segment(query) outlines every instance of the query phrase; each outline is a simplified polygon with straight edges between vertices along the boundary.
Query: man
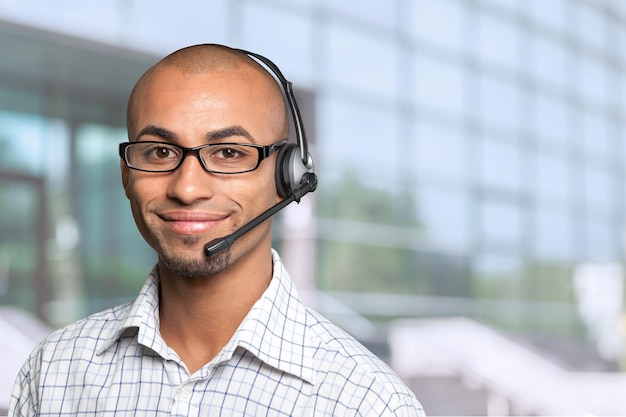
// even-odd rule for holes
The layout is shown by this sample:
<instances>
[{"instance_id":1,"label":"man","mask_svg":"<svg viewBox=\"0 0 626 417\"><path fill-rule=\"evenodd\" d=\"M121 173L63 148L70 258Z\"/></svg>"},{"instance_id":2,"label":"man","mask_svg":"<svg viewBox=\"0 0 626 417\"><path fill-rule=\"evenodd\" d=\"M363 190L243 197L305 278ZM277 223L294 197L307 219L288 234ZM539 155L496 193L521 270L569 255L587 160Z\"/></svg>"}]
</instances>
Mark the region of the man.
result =
<instances>
[{"instance_id":1,"label":"man","mask_svg":"<svg viewBox=\"0 0 626 417\"><path fill-rule=\"evenodd\" d=\"M34 350L18 377L11 401L10 415L15 416L149 416L169 415L228 416L422 416L421 406L411 392L388 367L355 340L301 303L277 253L271 249L271 219L260 223L219 254L206 256L205 243L232 233L284 198L278 193L275 176L277 151L286 145L288 118L282 91L273 76L246 53L217 45L198 45L180 50L164 58L141 77L131 94L128 109L129 144L121 144L122 182L140 233L158 255L158 261L135 302L99 313L55 332Z\"/></svg>"}]
</instances>

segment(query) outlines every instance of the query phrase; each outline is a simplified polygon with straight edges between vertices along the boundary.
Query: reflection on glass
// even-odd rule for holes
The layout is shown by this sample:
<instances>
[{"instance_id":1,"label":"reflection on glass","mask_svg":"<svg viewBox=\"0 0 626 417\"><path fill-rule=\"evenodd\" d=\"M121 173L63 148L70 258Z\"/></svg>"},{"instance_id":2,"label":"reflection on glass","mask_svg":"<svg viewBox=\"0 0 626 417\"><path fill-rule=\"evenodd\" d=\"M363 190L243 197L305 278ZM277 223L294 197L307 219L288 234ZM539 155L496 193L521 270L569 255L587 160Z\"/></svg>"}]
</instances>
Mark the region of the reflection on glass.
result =
<instances>
[{"instance_id":1,"label":"reflection on glass","mask_svg":"<svg viewBox=\"0 0 626 417\"><path fill-rule=\"evenodd\" d=\"M614 225L606 221L605 218L595 218L585 222L586 241L584 246L586 259L593 261L599 261L603 262L618 259L622 256L615 241L616 237Z\"/></svg>"},{"instance_id":2,"label":"reflection on glass","mask_svg":"<svg viewBox=\"0 0 626 417\"><path fill-rule=\"evenodd\" d=\"M530 0L531 5L527 8L527 0L524 8L531 13L533 19L539 23L548 26L557 30L562 30L566 29L565 21L566 13L566 0L551 0L547 1L543 0Z\"/></svg>"},{"instance_id":3,"label":"reflection on glass","mask_svg":"<svg viewBox=\"0 0 626 417\"><path fill-rule=\"evenodd\" d=\"M485 241L495 244L504 244L519 248L524 236L524 226L522 208L515 204L491 199L487 199L481 202L480 215L480 228Z\"/></svg>"},{"instance_id":4,"label":"reflection on glass","mask_svg":"<svg viewBox=\"0 0 626 417\"><path fill-rule=\"evenodd\" d=\"M478 34L478 47L477 51L481 59L489 63L494 63L512 69L519 67L520 57L520 41L519 30L514 21L506 21L488 14L481 13L478 18L477 28Z\"/></svg>"},{"instance_id":5,"label":"reflection on glass","mask_svg":"<svg viewBox=\"0 0 626 417\"><path fill-rule=\"evenodd\" d=\"M477 143L479 150L479 163L474 171L481 183L486 185L519 192L526 186L526 178L522 177L524 171L523 162L523 155L524 149L520 148L519 144L514 144L488 138L484 138Z\"/></svg>"},{"instance_id":6,"label":"reflection on glass","mask_svg":"<svg viewBox=\"0 0 626 417\"><path fill-rule=\"evenodd\" d=\"M303 82L310 83L314 80L315 65L311 48L313 44L314 29L313 20L305 14L290 10L277 9L264 3L250 2L242 2L242 11L241 36L246 49L268 56L278 65L285 76L296 85L301 86ZM214 6L212 1L205 6L213 11ZM264 30L258 31L259 22L263 22Z\"/></svg>"},{"instance_id":7,"label":"reflection on glass","mask_svg":"<svg viewBox=\"0 0 626 417\"><path fill-rule=\"evenodd\" d=\"M131 216L127 201L124 196L120 178L119 157L117 153L117 143L127 140L125 128L91 124L85 124L78 128L76 138L77 143L78 187L75 191L80 197L77 219L82 232L80 249L84 278L84 289L89 312L94 312L103 308L132 298L145 279L147 271L152 267L155 260L153 252L139 236Z\"/></svg>"},{"instance_id":8,"label":"reflection on glass","mask_svg":"<svg viewBox=\"0 0 626 417\"><path fill-rule=\"evenodd\" d=\"M614 192L616 188L613 177L606 171L605 167L600 167L586 166L582 169L582 173L584 192L583 196L585 200L588 213L599 217L608 215L611 211L611 207L615 204L615 196Z\"/></svg>"},{"instance_id":9,"label":"reflection on glass","mask_svg":"<svg viewBox=\"0 0 626 417\"><path fill-rule=\"evenodd\" d=\"M343 172L358 173L361 178L373 177L394 179L397 174L398 159L402 154L404 148L399 147L401 138L395 118L395 114L391 110L360 103L331 100L323 103L319 116L320 124L320 131L316 150L319 155L319 160Z\"/></svg>"},{"instance_id":10,"label":"reflection on glass","mask_svg":"<svg viewBox=\"0 0 626 417\"><path fill-rule=\"evenodd\" d=\"M443 47L461 51L464 47L465 31L465 2L458 0L440 0L436 1L426 0L417 0L412 2L405 2L410 11L405 15L407 19L406 24L412 34L419 40L425 40Z\"/></svg>"},{"instance_id":11,"label":"reflection on glass","mask_svg":"<svg viewBox=\"0 0 626 417\"><path fill-rule=\"evenodd\" d=\"M557 211L539 207L532 215L533 222L532 245L533 256L539 259L557 260L566 262L573 260L571 246L575 240L572 231L572 222L569 215L566 211Z\"/></svg>"},{"instance_id":12,"label":"reflection on glass","mask_svg":"<svg viewBox=\"0 0 626 417\"><path fill-rule=\"evenodd\" d=\"M421 54L416 56L414 61L415 71L415 92L414 97L418 105L433 109L458 115L462 115L465 108L465 94L466 90L464 82L464 70L460 63L445 61Z\"/></svg>"},{"instance_id":13,"label":"reflection on glass","mask_svg":"<svg viewBox=\"0 0 626 417\"><path fill-rule=\"evenodd\" d=\"M534 100L533 112L534 122L533 127L535 133L541 137L542 141L544 140L563 145L576 142L571 139L573 129L571 129L571 119L567 103L556 97L540 94L536 94Z\"/></svg>"},{"instance_id":14,"label":"reflection on glass","mask_svg":"<svg viewBox=\"0 0 626 417\"><path fill-rule=\"evenodd\" d=\"M415 170L419 176L437 177L459 181L463 180L469 171L467 163L467 140L462 131L436 124L422 123L417 125L417 136L415 140L415 153L410 159L412 162Z\"/></svg>"},{"instance_id":15,"label":"reflection on glass","mask_svg":"<svg viewBox=\"0 0 626 417\"><path fill-rule=\"evenodd\" d=\"M480 102L481 118L484 123L498 127L516 130L520 129L520 105L521 99L520 86L513 81L504 79L494 78L484 75L481 79L481 98Z\"/></svg>"},{"instance_id":16,"label":"reflection on glass","mask_svg":"<svg viewBox=\"0 0 626 417\"><path fill-rule=\"evenodd\" d=\"M45 119L32 115L0 111L0 165L2 169L33 174L41 174L43 167L43 143L46 127Z\"/></svg>"},{"instance_id":17,"label":"reflection on glass","mask_svg":"<svg viewBox=\"0 0 626 417\"><path fill-rule=\"evenodd\" d=\"M535 180L532 187L540 201L560 201L566 204L570 203L573 196L572 191L572 183L570 167L571 162L562 155L557 154L537 153L534 157Z\"/></svg>"},{"instance_id":18,"label":"reflection on glass","mask_svg":"<svg viewBox=\"0 0 626 417\"><path fill-rule=\"evenodd\" d=\"M593 101L604 107L610 100L611 91L607 79L607 70L591 56L584 54L580 54L577 59L580 67L579 72L578 88L579 92L583 97L583 99Z\"/></svg>"},{"instance_id":19,"label":"reflection on glass","mask_svg":"<svg viewBox=\"0 0 626 417\"><path fill-rule=\"evenodd\" d=\"M568 53L566 47L561 43L556 41L552 38L548 38L540 33L532 33L530 38L532 59L530 64L527 68L531 71L531 74L537 81L546 83L563 89L572 83L568 82L573 78L572 73L571 63L568 59ZM542 4L547 4L552 3L543 1Z\"/></svg>"},{"instance_id":20,"label":"reflection on glass","mask_svg":"<svg viewBox=\"0 0 626 417\"><path fill-rule=\"evenodd\" d=\"M6 178L0 175L0 231L0 286L2 290L0 294L0 304L12 304L31 311L38 311L35 288L38 282L38 271L37 266L43 254L38 253L38 240L43 238L43 231L39 230L40 226L37 221L41 200L41 196L35 183L31 182Z\"/></svg>"},{"instance_id":21,"label":"reflection on glass","mask_svg":"<svg viewBox=\"0 0 626 417\"><path fill-rule=\"evenodd\" d=\"M520 298L521 281L524 275L524 265L520 257L512 254L508 255L489 253L482 253L475 258L473 264L473 271L475 279L475 289L477 298L492 299L490 298L510 300Z\"/></svg>"},{"instance_id":22,"label":"reflection on glass","mask_svg":"<svg viewBox=\"0 0 626 417\"><path fill-rule=\"evenodd\" d=\"M395 97L398 84L396 77L398 73L397 64L396 44L389 39L371 36L368 32L354 30L339 24L333 24L328 27L328 47L325 53L326 71L319 75L327 76L330 83L354 89L361 94L375 94L381 99Z\"/></svg>"},{"instance_id":23,"label":"reflection on glass","mask_svg":"<svg viewBox=\"0 0 626 417\"><path fill-rule=\"evenodd\" d=\"M442 189L438 187L422 186L417 191L417 206L418 218L424 229L424 239L437 247L462 251L467 250L470 244L470 208L468 195L453 189Z\"/></svg>"},{"instance_id":24,"label":"reflection on glass","mask_svg":"<svg viewBox=\"0 0 626 417\"><path fill-rule=\"evenodd\" d=\"M607 121L604 116L597 113L591 110L587 110L579 113L582 123L582 149L587 158L603 161L610 159L614 151Z\"/></svg>"}]
</instances>

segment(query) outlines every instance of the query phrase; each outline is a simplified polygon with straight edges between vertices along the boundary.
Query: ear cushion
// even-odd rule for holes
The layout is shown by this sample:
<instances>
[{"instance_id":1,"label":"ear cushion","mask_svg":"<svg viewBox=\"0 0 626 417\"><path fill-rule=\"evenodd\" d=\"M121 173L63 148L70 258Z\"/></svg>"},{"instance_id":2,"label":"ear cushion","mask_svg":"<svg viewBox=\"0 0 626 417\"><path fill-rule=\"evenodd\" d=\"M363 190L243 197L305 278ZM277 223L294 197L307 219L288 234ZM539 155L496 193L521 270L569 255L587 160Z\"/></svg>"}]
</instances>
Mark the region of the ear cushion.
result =
<instances>
[{"instance_id":1,"label":"ear cushion","mask_svg":"<svg viewBox=\"0 0 626 417\"><path fill-rule=\"evenodd\" d=\"M307 171L299 156L299 147L295 144L287 144L282 146L277 156L275 173L276 187L279 195L284 198L292 194L301 182L303 176Z\"/></svg>"}]
</instances>

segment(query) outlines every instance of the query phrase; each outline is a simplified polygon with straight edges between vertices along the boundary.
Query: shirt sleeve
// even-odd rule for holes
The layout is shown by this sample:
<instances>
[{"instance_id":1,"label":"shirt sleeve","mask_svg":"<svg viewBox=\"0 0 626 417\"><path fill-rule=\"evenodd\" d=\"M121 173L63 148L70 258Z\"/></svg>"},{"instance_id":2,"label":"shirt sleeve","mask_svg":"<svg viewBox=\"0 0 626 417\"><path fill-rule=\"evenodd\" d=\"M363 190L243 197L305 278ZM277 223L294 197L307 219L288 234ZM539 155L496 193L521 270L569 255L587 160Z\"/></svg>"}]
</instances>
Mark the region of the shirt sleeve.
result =
<instances>
[{"instance_id":1,"label":"shirt sleeve","mask_svg":"<svg viewBox=\"0 0 626 417\"><path fill-rule=\"evenodd\" d=\"M412 395L406 395L398 393L396 399L399 401L391 401L388 405L386 412L382 413L385 417L425 417L426 415L419 401ZM363 415L369 415L367 412Z\"/></svg>"},{"instance_id":2,"label":"shirt sleeve","mask_svg":"<svg viewBox=\"0 0 626 417\"><path fill-rule=\"evenodd\" d=\"M38 413L37 377L40 372L37 352L33 352L20 371L16 379L10 400L8 414L9 417L36 417Z\"/></svg>"},{"instance_id":3,"label":"shirt sleeve","mask_svg":"<svg viewBox=\"0 0 626 417\"><path fill-rule=\"evenodd\" d=\"M394 410L390 416L397 417L425 417L426 415L421 405L418 400L414 397L410 397L405 399L405 401Z\"/></svg>"}]
</instances>

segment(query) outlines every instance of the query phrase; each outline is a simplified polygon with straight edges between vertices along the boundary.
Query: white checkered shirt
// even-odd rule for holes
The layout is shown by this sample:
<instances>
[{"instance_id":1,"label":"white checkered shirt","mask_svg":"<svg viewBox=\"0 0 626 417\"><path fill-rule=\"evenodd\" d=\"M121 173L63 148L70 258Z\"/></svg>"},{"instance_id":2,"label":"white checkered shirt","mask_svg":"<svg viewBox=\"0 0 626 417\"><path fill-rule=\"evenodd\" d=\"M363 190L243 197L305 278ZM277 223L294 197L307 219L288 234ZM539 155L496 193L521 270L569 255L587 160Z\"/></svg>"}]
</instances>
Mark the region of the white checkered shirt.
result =
<instances>
[{"instance_id":1,"label":"white checkered shirt","mask_svg":"<svg viewBox=\"0 0 626 417\"><path fill-rule=\"evenodd\" d=\"M159 333L158 270L153 270L135 302L96 314L53 333L35 349L20 372L12 395L9 416L256 416L423 416L422 408L413 394L389 368L350 336L302 304L278 255L273 251L273 278L267 290L256 303L228 343L216 357L191 376L175 352L165 344Z\"/></svg>"}]
</instances>

